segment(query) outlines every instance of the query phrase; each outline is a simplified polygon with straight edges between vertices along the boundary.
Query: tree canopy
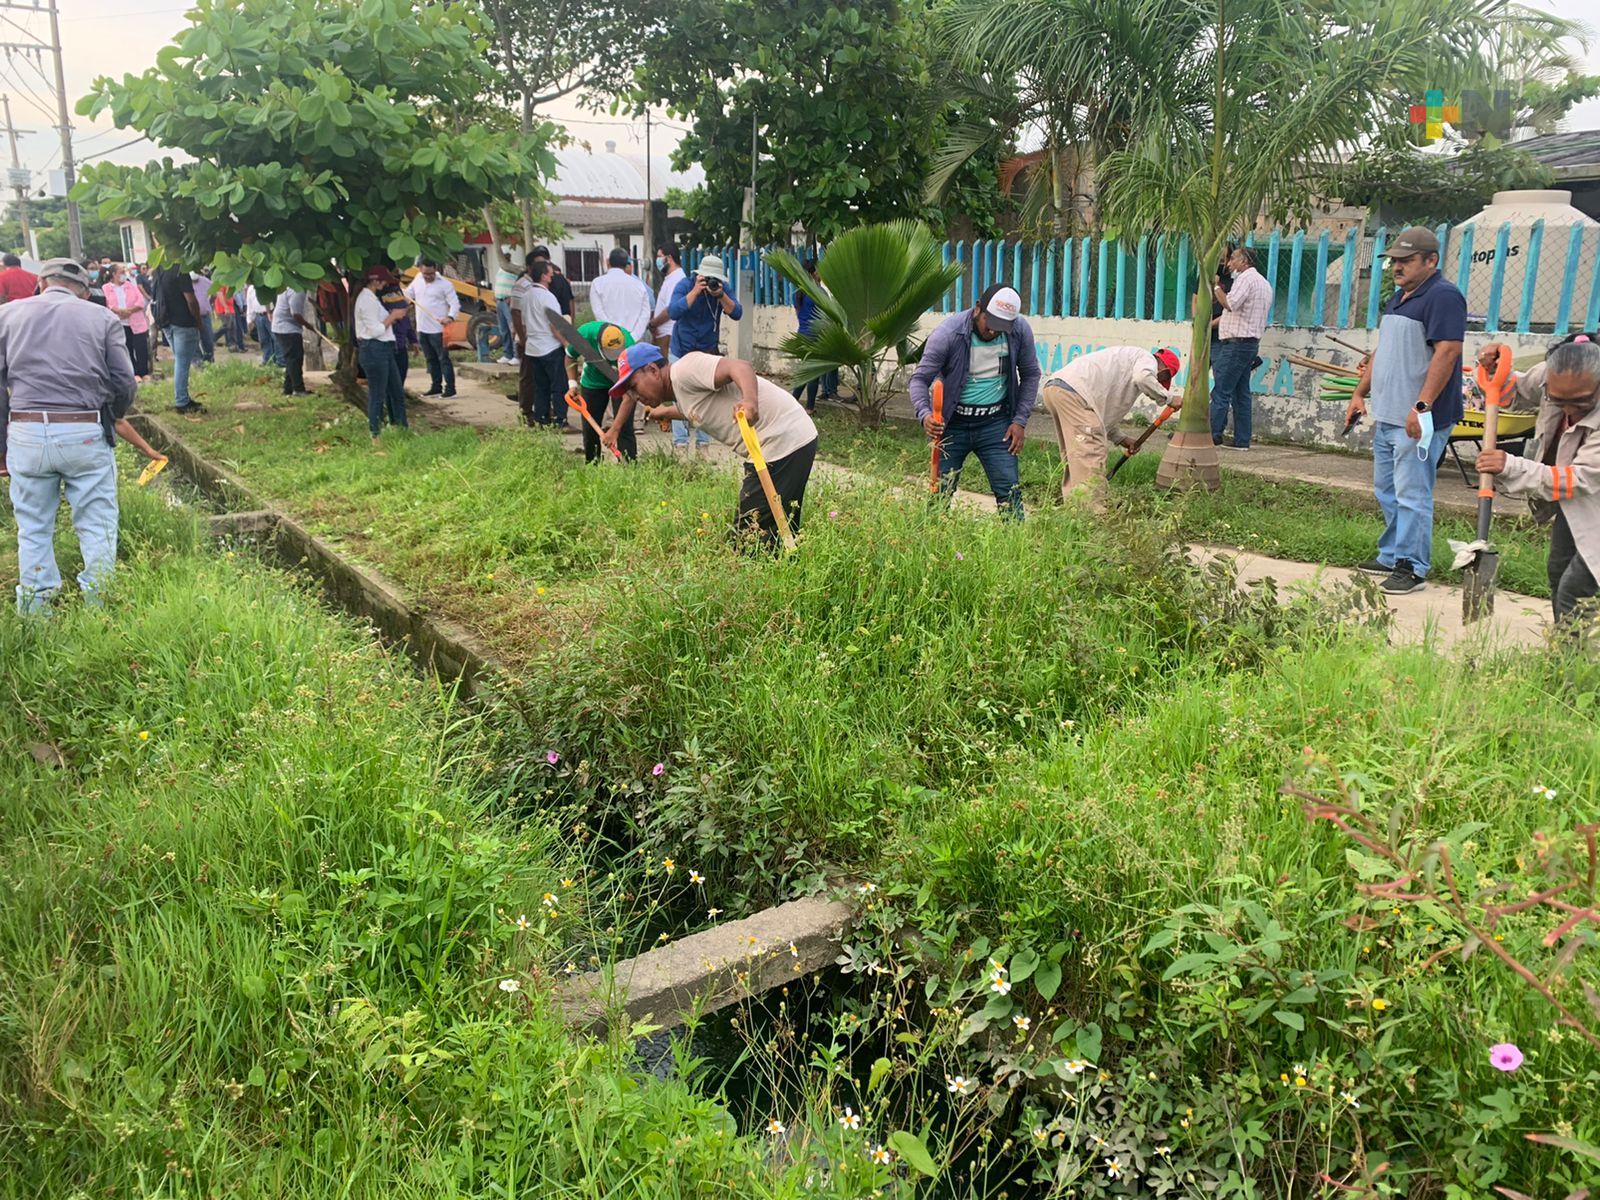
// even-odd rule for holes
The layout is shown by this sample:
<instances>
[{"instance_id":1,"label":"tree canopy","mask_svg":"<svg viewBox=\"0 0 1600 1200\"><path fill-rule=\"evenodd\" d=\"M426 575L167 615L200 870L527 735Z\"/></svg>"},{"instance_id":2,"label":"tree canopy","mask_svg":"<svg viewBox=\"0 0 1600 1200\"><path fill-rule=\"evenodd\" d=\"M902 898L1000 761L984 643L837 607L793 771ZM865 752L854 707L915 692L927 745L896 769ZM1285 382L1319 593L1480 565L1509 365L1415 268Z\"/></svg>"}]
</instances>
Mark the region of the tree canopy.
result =
<instances>
[{"instance_id":1,"label":"tree canopy","mask_svg":"<svg viewBox=\"0 0 1600 1200\"><path fill-rule=\"evenodd\" d=\"M29 198L28 205L29 225L36 237L41 259L69 256L69 242L65 198ZM122 252L121 233L115 222L98 216L93 211L80 211L80 224L85 255L95 257L107 255L120 259ZM0 249L30 256L32 252L25 243L15 201L8 206L6 219L0 223Z\"/></svg>"},{"instance_id":2,"label":"tree canopy","mask_svg":"<svg viewBox=\"0 0 1600 1200\"><path fill-rule=\"evenodd\" d=\"M90 117L107 111L119 127L138 129L158 144L190 153L196 161L175 163L170 157L138 168L99 163L84 170L77 194L107 216L139 216L153 229L165 258L208 267L224 285L308 286L342 269L357 270L386 258L402 263L421 253L439 256L459 248L461 223L478 224L485 202L530 191L556 168L548 144L556 131L543 122L529 133L470 118L478 98L496 90L480 16L466 5L415 5L397 0L213 0L194 10L191 26L157 54L157 65L136 76L98 79L77 110Z\"/></svg>"}]
</instances>

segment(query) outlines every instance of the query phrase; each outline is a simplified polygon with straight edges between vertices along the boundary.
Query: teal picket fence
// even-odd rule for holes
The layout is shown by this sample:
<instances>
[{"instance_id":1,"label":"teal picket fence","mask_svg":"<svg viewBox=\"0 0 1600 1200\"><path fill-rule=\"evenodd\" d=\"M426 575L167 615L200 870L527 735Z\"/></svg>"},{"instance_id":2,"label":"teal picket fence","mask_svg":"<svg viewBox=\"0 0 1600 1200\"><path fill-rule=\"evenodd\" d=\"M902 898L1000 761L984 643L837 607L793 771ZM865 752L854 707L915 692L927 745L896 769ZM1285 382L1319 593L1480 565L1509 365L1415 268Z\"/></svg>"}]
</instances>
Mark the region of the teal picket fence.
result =
<instances>
[{"instance_id":1,"label":"teal picket fence","mask_svg":"<svg viewBox=\"0 0 1600 1200\"><path fill-rule=\"evenodd\" d=\"M1211 275L1215 265L1196 262L1187 236L1151 233L1119 238L1095 236L1040 241L1005 239L945 242L942 258L961 265L963 275L942 299L937 311L950 312L973 305L986 288L1001 282L1016 289L1029 316L1168 321L1186 319L1202 269ZM1547 231L1543 220L1527 225L1437 227L1441 272L1467 296L1470 328L1483 331L1562 334L1600 328L1600 226L1563 226ZM1398 231L1380 227L1372 232L1288 229L1252 233L1245 238L1275 293L1270 324L1282 328L1375 329L1393 287L1389 274L1372 266ZM756 305L793 305L796 291L767 261L771 248L742 253L737 247L707 247L689 250L684 263L692 271L705 254L719 254L730 272L737 266L743 279L752 279Z\"/></svg>"}]
</instances>

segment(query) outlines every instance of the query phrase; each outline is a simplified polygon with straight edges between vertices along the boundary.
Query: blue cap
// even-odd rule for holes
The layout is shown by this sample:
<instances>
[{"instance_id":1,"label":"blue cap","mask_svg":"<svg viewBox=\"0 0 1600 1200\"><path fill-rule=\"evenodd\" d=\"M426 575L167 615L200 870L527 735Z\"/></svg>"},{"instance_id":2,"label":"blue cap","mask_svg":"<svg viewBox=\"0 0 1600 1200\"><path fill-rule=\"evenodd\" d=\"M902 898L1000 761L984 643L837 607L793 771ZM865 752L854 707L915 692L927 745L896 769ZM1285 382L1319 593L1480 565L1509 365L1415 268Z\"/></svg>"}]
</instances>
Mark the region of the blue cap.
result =
<instances>
[{"instance_id":1,"label":"blue cap","mask_svg":"<svg viewBox=\"0 0 1600 1200\"><path fill-rule=\"evenodd\" d=\"M658 347L650 343L637 343L626 348L618 360L618 378L609 391L611 398L617 398L628 390L630 379L634 372L643 367L664 362L664 356Z\"/></svg>"}]
</instances>

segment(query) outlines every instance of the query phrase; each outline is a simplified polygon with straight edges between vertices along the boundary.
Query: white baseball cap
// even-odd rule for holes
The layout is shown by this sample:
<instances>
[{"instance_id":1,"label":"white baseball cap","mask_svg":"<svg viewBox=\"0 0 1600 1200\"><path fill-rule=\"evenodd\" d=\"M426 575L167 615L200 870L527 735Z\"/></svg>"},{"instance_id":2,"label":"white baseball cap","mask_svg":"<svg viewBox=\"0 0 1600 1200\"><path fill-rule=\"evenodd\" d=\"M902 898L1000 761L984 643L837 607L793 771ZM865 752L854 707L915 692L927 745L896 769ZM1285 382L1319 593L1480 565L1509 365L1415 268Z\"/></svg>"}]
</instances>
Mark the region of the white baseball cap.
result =
<instances>
[{"instance_id":1,"label":"white baseball cap","mask_svg":"<svg viewBox=\"0 0 1600 1200\"><path fill-rule=\"evenodd\" d=\"M997 289L989 298L984 310L990 326L1001 332L1011 332L1020 313L1021 302L1018 292L1010 287L1003 286Z\"/></svg>"},{"instance_id":2,"label":"white baseball cap","mask_svg":"<svg viewBox=\"0 0 1600 1200\"><path fill-rule=\"evenodd\" d=\"M721 257L717 255L705 255L695 268L695 274L702 278L716 279L724 283L728 283L728 277Z\"/></svg>"}]
</instances>

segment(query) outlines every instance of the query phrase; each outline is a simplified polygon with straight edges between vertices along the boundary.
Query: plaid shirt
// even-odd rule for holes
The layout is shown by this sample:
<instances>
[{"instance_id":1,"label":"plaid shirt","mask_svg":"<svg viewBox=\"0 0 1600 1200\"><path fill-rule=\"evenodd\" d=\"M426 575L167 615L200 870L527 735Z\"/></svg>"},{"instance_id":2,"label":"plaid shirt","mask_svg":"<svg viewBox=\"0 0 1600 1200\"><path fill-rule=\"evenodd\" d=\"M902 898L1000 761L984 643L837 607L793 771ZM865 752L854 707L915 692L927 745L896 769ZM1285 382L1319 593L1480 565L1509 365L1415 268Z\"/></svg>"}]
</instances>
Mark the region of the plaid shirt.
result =
<instances>
[{"instance_id":1,"label":"plaid shirt","mask_svg":"<svg viewBox=\"0 0 1600 1200\"><path fill-rule=\"evenodd\" d=\"M1256 269L1250 268L1235 276L1218 328L1219 338L1243 338L1260 339L1270 318L1274 295L1274 289Z\"/></svg>"}]
</instances>

